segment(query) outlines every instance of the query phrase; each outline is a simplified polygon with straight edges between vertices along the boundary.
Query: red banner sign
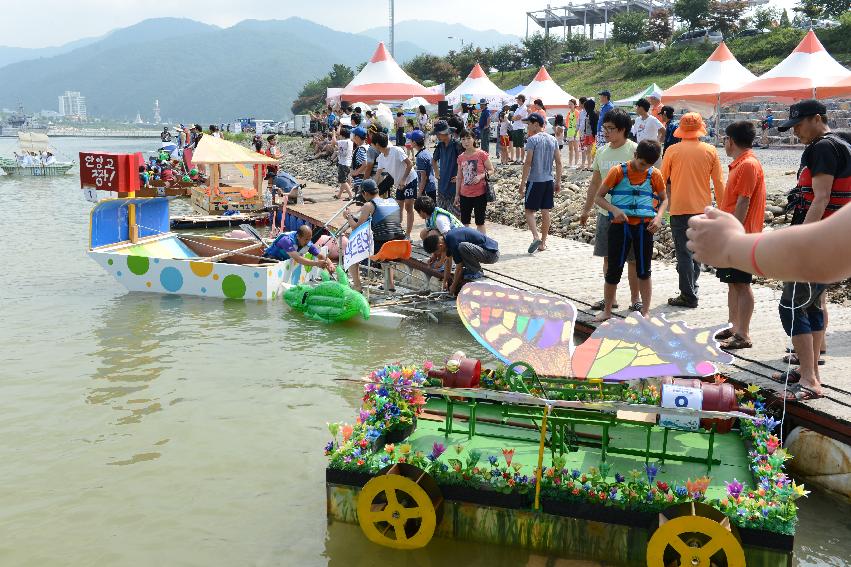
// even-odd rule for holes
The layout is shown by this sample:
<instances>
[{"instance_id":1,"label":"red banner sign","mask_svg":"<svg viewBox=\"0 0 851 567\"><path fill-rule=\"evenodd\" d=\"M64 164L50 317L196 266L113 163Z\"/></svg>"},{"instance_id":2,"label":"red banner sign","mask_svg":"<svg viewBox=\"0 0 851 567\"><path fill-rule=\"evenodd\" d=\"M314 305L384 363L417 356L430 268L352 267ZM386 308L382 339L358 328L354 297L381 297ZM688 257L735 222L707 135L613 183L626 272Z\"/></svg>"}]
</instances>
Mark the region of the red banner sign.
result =
<instances>
[{"instance_id":1,"label":"red banner sign","mask_svg":"<svg viewBox=\"0 0 851 567\"><path fill-rule=\"evenodd\" d=\"M80 152L79 156L81 188L92 189L122 193L136 192L140 186L138 170L139 157L135 154L126 154L87 152Z\"/></svg>"}]
</instances>

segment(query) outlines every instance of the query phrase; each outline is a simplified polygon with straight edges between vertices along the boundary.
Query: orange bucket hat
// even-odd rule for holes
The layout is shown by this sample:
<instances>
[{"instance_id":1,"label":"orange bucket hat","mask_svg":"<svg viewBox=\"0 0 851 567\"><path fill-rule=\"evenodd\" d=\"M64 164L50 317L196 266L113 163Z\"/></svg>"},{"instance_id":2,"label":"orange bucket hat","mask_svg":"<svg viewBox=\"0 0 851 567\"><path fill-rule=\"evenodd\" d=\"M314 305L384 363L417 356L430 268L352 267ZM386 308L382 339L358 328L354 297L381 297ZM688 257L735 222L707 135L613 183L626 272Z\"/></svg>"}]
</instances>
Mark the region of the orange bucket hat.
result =
<instances>
[{"instance_id":1,"label":"orange bucket hat","mask_svg":"<svg viewBox=\"0 0 851 567\"><path fill-rule=\"evenodd\" d=\"M684 114L680 120L678 128L673 133L674 136L682 139L697 139L707 135L707 131L701 115L697 111Z\"/></svg>"}]
</instances>

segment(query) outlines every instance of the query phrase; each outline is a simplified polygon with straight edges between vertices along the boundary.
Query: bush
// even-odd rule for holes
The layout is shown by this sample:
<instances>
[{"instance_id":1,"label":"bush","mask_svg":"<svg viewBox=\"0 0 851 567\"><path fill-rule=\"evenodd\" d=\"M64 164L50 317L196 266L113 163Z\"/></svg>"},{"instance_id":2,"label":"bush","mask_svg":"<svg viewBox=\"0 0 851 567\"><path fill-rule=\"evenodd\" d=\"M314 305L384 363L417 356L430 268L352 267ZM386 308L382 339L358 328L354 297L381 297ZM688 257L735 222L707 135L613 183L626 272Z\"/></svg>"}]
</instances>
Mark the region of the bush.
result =
<instances>
[{"instance_id":1,"label":"bush","mask_svg":"<svg viewBox=\"0 0 851 567\"><path fill-rule=\"evenodd\" d=\"M667 74L679 72L691 72L704 63L715 47L711 45L695 45L684 47L669 47L652 55L641 58L628 67L625 71L628 77L637 77L650 74Z\"/></svg>"},{"instance_id":2,"label":"bush","mask_svg":"<svg viewBox=\"0 0 851 567\"><path fill-rule=\"evenodd\" d=\"M793 51L806 32L800 29L788 28L776 28L768 33L757 36L730 40L728 46L740 63L745 64L780 55L784 57Z\"/></svg>"}]
</instances>

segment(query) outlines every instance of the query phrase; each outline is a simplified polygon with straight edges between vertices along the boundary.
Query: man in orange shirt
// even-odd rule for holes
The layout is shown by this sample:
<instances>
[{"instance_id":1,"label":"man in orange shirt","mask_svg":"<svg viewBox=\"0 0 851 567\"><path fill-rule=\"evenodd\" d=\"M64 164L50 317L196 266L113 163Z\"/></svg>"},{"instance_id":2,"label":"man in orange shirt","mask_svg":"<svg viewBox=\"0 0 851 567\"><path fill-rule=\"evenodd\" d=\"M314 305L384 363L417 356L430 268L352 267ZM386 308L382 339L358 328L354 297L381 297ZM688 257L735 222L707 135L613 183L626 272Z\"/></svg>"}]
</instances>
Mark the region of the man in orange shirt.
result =
<instances>
[{"instance_id":1,"label":"man in orange shirt","mask_svg":"<svg viewBox=\"0 0 851 567\"><path fill-rule=\"evenodd\" d=\"M669 147L664 156L661 171L663 179L669 183L668 193L670 208L670 220L679 277L679 296L668 299L668 304L679 307L696 308L698 304L698 280L701 265L693 259L692 252L688 249L686 232L690 217L704 213L704 208L712 204L712 195L709 183L711 177L717 202L723 199L724 185L719 157L714 147L698 139L708 133L699 113L687 113L681 118L679 126L674 132L674 136L681 138L681 142Z\"/></svg>"},{"instance_id":2,"label":"man in orange shirt","mask_svg":"<svg viewBox=\"0 0 851 567\"><path fill-rule=\"evenodd\" d=\"M661 174L653 165L661 156L661 146L657 141L648 139L637 144L633 159L627 163L617 164L609 170L595 197L596 204L610 213L611 221L608 230L608 258L604 289L604 310L594 319L598 322L609 320L629 248L634 251L641 302L641 315L647 317L650 305L652 290L650 269L653 249L653 235L660 229L667 209L666 186ZM606 195L611 191L611 202L606 200Z\"/></svg>"},{"instance_id":3,"label":"man in orange shirt","mask_svg":"<svg viewBox=\"0 0 851 567\"><path fill-rule=\"evenodd\" d=\"M746 233L762 233L766 198L766 189L763 168L751 149L756 136L756 129L751 122L743 120L729 124L725 130L724 145L726 155L734 159L729 166L729 174L723 198L719 204L720 210L733 214L743 225ZM717 268L716 275L721 281L728 284L728 316L732 327L716 334L716 339L722 340L721 347L727 349L752 348L752 342L749 336L749 326L754 308L754 298L751 286L753 275L733 268Z\"/></svg>"}]
</instances>

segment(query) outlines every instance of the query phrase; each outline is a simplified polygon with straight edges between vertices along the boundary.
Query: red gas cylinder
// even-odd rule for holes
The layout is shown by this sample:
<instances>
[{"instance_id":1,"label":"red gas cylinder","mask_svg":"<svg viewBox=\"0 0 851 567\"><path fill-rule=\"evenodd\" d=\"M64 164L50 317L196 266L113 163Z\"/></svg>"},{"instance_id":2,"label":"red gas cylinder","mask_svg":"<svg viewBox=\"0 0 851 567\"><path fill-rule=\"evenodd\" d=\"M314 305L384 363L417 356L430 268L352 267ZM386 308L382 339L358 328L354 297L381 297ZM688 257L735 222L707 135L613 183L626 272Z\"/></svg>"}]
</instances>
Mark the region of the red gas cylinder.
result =
<instances>
[{"instance_id":1,"label":"red gas cylinder","mask_svg":"<svg viewBox=\"0 0 851 567\"><path fill-rule=\"evenodd\" d=\"M464 358L460 360L459 369L455 372L450 372L444 368L440 370L432 370L428 372L429 377L436 377L441 379L444 386L448 387L463 388L474 388L479 386L481 374L481 362L477 359L472 359Z\"/></svg>"}]
</instances>

